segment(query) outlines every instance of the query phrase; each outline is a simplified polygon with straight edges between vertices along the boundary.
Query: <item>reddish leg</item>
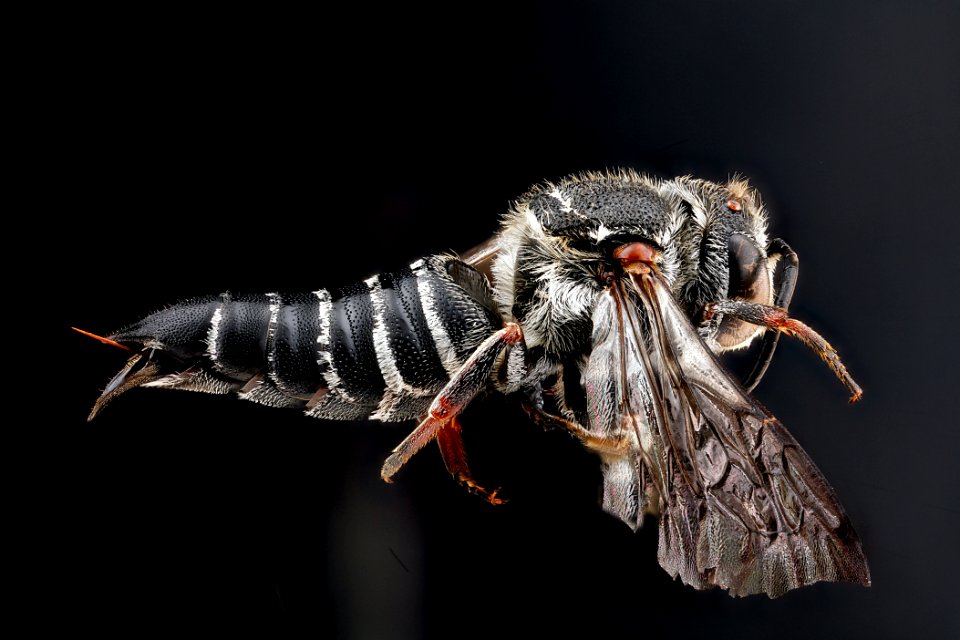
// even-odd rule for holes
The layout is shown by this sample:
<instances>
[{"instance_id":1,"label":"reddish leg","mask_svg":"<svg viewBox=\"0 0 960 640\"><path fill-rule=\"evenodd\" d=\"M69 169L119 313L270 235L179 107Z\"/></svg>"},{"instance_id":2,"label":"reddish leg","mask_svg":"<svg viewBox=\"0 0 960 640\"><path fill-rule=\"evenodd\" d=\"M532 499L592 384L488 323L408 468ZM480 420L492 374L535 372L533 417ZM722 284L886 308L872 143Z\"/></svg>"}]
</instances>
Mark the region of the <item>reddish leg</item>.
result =
<instances>
[{"instance_id":1,"label":"reddish leg","mask_svg":"<svg viewBox=\"0 0 960 640\"><path fill-rule=\"evenodd\" d=\"M437 433L437 440L443 460L447 469L454 478L470 491L482 497L492 504L499 505L506 501L496 497L498 490L490 492L476 483L468 466L459 420L455 418Z\"/></svg>"},{"instance_id":2,"label":"reddish leg","mask_svg":"<svg viewBox=\"0 0 960 640\"><path fill-rule=\"evenodd\" d=\"M862 395L862 389L853 379L842 362L836 350L826 340L810 327L801 322L790 317L784 309L738 300L724 300L707 306L707 313L721 313L798 338L817 353L826 364L833 370L835 374L848 388L852 393L850 403L858 401Z\"/></svg>"},{"instance_id":3,"label":"reddish leg","mask_svg":"<svg viewBox=\"0 0 960 640\"><path fill-rule=\"evenodd\" d=\"M394 450L382 466L381 477L388 482L408 460L448 426L488 382L491 372L499 354L508 346L522 341L523 335L518 324L509 323L482 343L433 401L426 418ZM459 446L461 453L463 448L461 439ZM462 467L466 468L465 457ZM444 445L440 444L442 453Z\"/></svg>"}]
</instances>

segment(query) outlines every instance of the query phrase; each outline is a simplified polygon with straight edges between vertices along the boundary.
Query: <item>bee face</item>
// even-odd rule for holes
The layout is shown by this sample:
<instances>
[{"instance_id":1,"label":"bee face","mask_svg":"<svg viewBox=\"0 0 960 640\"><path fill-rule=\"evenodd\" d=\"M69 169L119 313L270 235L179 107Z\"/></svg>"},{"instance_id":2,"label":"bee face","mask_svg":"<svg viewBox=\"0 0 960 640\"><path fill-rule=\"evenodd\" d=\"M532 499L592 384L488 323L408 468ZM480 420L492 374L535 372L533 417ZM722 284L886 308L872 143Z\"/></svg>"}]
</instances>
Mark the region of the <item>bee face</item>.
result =
<instances>
[{"instance_id":1,"label":"bee face","mask_svg":"<svg viewBox=\"0 0 960 640\"><path fill-rule=\"evenodd\" d=\"M766 219L759 197L744 181L733 180L725 185L686 177L663 182L630 172L611 174L588 174L537 187L524 196L508 215L494 268L499 306L505 317L513 317L525 327L527 346L544 348L548 352L564 357L583 345L590 330L590 316L597 295L605 289L605 276L618 268L615 249L631 242L643 241L657 248L656 266L682 305L699 325L701 335L715 352L745 347L761 332L756 326L720 316L704 317L705 304L730 297L769 305L773 300L772 266L767 257Z\"/></svg>"}]
</instances>

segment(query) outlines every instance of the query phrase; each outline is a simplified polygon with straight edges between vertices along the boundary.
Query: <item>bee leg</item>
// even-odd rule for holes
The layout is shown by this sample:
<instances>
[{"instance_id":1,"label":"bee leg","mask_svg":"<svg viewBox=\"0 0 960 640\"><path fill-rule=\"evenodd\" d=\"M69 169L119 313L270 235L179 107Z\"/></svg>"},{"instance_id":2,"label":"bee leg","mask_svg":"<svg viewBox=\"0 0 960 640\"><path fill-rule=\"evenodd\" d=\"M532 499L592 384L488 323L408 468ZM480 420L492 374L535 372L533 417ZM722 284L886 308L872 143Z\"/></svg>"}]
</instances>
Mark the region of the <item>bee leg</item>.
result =
<instances>
[{"instance_id":1,"label":"bee leg","mask_svg":"<svg viewBox=\"0 0 960 640\"><path fill-rule=\"evenodd\" d=\"M859 400L863 393L861 388L854 380L847 370L835 348L813 329L798 320L790 318L785 309L739 300L724 300L707 306L708 313L722 313L775 331L796 337L817 353L852 393L850 400L851 403Z\"/></svg>"},{"instance_id":2,"label":"bee leg","mask_svg":"<svg viewBox=\"0 0 960 640\"><path fill-rule=\"evenodd\" d=\"M381 478L388 482L407 461L449 425L489 381L490 375L500 353L508 346L523 341L523 335L520 326L514 323L507 323L503 328L490 336L479 346L453 377L434 399L429 408L427 417L393 451L384 464L381 470Z\"/></svg>"},{"instance_id":3,"label":"bee leg","mask_svg":"<svg viewBox=\"0 0 960 640\"><path fill-rule=\"evenodd\" d=\"M533 422L545 430L556 429L563 429L581 441L585 447L595 452L605 452L614 453L621 452L628 446L629 438L623 437L623 433L616 435L602 435L593 433L577 423L568 420L562 417L548 413L531 402L523 401L522 406Z\"/></svg>"},{"instance_id":4,"label":"bee leg","mask_svg":"<svg viewBox=\"0 0 960 640\"><path fill-rule=\"evenodd\" d=\"M784 310L788 309L794 292L798 276L799 264L797 254L782 239L776 238L771 241L768 247L768 260L775 261L780 268L776 273L774 285L775 295L774 305ZM755 389L766 372L770 364L778 343L780 335L780 331L768 331L764 333L757 361L749 375L744 380L744 387L751 392Z\"/></svg>"},{"instance_id":5,"label":"bee leg","mask_svg":"<svg viewBox=\"0 0 960 640\"><path fill-rule=\"evenodd\" d=\"M459 420L456 416L443 428L437 433L437 440L443 461L451 475L469 491L483 498L492 504L496 505L503 504L505 500L498 498L497 493L499 489L492 492L487 491L475 481L469 468L464 446Z\"/></svg>"}]
</instances>

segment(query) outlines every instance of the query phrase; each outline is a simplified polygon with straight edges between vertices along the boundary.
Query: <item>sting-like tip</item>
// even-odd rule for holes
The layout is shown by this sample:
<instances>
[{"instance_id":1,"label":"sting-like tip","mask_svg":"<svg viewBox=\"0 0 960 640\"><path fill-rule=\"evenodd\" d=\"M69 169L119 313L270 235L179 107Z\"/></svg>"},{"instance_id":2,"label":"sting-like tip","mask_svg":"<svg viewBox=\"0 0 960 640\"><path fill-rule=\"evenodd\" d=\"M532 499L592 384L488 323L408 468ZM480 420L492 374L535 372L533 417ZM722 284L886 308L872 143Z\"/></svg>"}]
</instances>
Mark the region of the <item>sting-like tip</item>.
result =
<instances>
[{"instance_id":1,"label":"sting-like tip","mask_svg":"<svg viewBox=\"0 0 960 640\"><path fill-rule=\"evenodd\" d=\"M99 341L105 344L120 348L129 351L134 351L129 347L108 338L74 327L70 327L72 330Z\"/></svg>"}]
</instances>

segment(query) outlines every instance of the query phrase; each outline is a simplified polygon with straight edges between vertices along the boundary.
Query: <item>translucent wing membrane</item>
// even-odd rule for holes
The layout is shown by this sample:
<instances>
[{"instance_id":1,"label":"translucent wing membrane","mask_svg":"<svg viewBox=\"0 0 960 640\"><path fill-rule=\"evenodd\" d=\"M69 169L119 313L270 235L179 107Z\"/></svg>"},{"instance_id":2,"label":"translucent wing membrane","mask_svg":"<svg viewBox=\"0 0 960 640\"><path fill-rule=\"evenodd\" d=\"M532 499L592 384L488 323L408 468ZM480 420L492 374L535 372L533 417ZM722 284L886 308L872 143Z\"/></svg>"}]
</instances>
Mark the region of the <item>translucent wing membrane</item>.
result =
<instances>
[{"instance_id":1,"label":"translucent wing membrane","mask_svg":"<svg viewBox=\"0 0 960 640\"><path fill-rule=\"evenodd\" d=\"M830 485L782 424L733 380L707 348L673 298L668 286L654 270L615 281L599 298L594 311L593 349L584 374L592 432L606 443L599 451L604 462L604 508L637 528L645 512L659 512L659 560L665 571L698 589L720 586L739 596L763 592L774 598L792 589L823 580L870 584L869 572L860 543Z\"/></svg>"}]
</instances>

